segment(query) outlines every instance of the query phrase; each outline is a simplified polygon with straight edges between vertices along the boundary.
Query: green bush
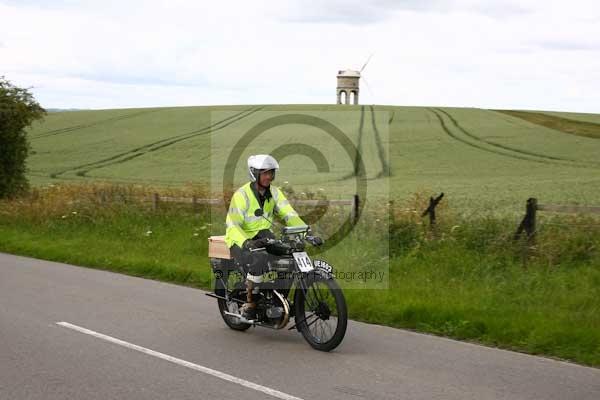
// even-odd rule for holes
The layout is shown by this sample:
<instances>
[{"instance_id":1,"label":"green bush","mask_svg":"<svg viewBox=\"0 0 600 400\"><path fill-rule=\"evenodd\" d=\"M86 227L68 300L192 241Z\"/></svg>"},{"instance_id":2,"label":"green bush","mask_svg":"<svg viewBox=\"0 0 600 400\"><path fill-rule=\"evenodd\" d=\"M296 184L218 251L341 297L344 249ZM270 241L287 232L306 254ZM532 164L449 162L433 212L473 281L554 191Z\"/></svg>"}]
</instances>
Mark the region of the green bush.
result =
<instances>
[{"instance_id":1,"label":"green bush","mask_svg":"<svg viewBox=\"0 0 600 400\"><path fill-rule=\"evenodd\" d=\"M33 121L42 117L45 111L34 99L27 89L19 88L13 85L3 77L0 77L0 198L11 197L23 192L29 187L25 174L26 170L26 160L30 149L25 130Z\"/></svg>"}]
</instances>

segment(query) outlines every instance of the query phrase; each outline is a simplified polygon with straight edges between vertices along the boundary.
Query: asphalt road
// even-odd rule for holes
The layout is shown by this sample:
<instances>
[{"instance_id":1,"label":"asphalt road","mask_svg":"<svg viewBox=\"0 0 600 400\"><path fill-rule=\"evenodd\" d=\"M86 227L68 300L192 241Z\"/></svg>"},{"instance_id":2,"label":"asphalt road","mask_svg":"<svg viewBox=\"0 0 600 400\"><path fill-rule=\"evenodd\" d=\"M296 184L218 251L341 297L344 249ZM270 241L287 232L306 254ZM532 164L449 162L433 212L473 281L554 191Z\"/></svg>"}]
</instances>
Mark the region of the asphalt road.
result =
<instances>
[{"instance_id":1,"label":"asphalt road","mask_svg":"<svg viewBox=\"0 0 600 400\"><path fill-rule=\"evenodd\" d=\"M243 333L229 330L219 316L215 301L199 290L106 272L0 253L0 399L273 399L277 398L326 399L600 399L600 370L401 330L350 321L344 341L333 353L314 351L297 332L255 328Z\"/></svg>"}]
</instances>

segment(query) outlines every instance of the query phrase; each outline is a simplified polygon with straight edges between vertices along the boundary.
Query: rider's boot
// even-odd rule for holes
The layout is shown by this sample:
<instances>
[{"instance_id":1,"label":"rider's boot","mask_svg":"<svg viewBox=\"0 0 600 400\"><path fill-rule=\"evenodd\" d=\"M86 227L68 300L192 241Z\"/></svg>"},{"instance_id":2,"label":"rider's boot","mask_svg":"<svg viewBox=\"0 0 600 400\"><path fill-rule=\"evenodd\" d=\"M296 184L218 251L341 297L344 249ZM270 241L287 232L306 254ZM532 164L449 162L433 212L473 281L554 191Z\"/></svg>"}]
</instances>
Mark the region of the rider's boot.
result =
<instances>
[{"instance_id":1,"label":"rider's boot","mask_svg":"<svg viewBox=\"0 0 600 400\"><path fill-rule=\"evenodd\" d=\"M253 291L255 283L249 279L246 279L245 285L246 283L247 296L246 303L244 303L241 309L241 313L242 317L248 320L253 320L256 316L256 304L253 300Z\"/></svg>"}]
</instances>

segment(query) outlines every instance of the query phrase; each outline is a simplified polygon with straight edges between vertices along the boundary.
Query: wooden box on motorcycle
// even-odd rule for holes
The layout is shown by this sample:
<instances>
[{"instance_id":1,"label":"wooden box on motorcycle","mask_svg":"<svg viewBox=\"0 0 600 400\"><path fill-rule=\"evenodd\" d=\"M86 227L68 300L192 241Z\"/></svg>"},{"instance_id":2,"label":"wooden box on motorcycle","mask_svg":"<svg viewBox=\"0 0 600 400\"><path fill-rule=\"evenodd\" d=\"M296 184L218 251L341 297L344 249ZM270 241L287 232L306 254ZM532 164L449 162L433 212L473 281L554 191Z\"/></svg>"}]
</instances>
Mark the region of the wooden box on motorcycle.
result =
<instances>
[{"instance_id":1,"label":"wooden box on motorcycle","mask_svg":"<svg viewBox=\"0 0 600 400\"><path fill-rule=\"evenodd\" d=\"M229 248L227 246L224 240L225 236L210 236L208 240L209 240L208 255L211 258L232 259Z\"/></svg>"}]
</instances>

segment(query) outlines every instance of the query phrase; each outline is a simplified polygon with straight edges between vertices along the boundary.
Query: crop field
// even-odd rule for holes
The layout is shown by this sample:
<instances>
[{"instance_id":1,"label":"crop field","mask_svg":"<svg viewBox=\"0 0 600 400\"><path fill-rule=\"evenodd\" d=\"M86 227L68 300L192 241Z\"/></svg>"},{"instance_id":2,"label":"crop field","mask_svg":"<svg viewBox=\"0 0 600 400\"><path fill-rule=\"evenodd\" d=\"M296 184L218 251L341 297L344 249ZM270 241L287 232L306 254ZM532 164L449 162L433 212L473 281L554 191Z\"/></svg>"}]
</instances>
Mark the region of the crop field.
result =
<instances>
[{"instance_id":1,"label":"crop field","mask_svg":"<svg viewBox=\"0 0 600 400\"><path fill-rule=\"evenodd\" d=\"M574 120L595 123L600 124L600 114L583 113L563 112L543 112L546 114Z\"/></svg>"},{"instance_id":2,"label":"crop field","mask_svg":"<svg viewBox=\"0 0 600 400\"><path fill-rule=\"evenodd\" d=\"M521 213L527 197L536 197L544 203L600 204L600 138L580 136L547 127L506 113L481 109L374 106L295 105L263 106L228 106L78 111L51 113L28 132L33 149L28 162L30 180L35 186L64 181L103 181L175 186L191 183L212 187L218 193L226 177L231 175L234 185L241 185L246 180L245 161L250 153L273 153L280 159L281 169L275 183L281 185L286 182L298 192L320 192L330 198L346 198L366 188L367 200L379 198L401 201L418 192L445 193L447 202L459 213ZM546 113L567 121L576 119L570 114ZM589 124L600 120L600 115L582 114ZM323 129L325 125L332 126L340 132L337 136Z\"/></svg>"},{"instance_id":3,"label":"crop field","mask_svg":"<svg viewBox=\"0 0 600 400\"><path fill-rule=\"evenodd\" d=\"M558 113L547 113L526 111L502 110L498 112L522 119L530 123L573 135L595 138L600 138L600 123L596 122L589 122L594 119L584 114L573 114L569 115Z\"/></svg>"}]
</instances>

